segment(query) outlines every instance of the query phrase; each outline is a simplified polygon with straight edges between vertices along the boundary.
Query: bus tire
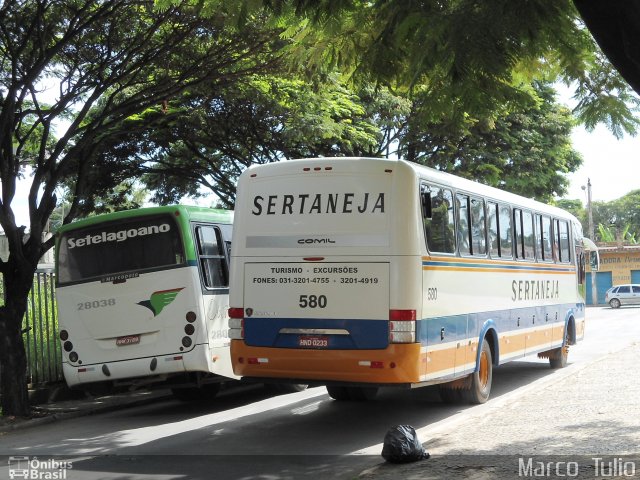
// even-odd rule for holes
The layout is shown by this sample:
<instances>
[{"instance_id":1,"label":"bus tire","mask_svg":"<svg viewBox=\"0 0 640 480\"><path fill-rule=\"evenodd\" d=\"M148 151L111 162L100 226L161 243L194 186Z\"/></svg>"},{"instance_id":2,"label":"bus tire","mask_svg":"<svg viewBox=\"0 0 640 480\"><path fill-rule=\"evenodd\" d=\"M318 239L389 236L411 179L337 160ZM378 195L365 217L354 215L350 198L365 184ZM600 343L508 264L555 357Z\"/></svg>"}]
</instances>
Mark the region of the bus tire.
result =
<instances>
[{"instance_id":1,"label":"bus tire","mask_svg":"<svg viewBox=\"0 0 640 480\"><path fill-rule=\"evenodd\" d=\"M376 396L378 392L378 387L348 387L347 389L349 393L350 399L357 401L366 401L373 400Z\"/></svg>"},{"instance_id":2,"label":"bus tire","mask_svg":"<svg viewBox=\"0 0 640 480\"><path fill-rule=\"evenodd\" d=\"M459 388L449 388L445 386L439 385L439 394L441 399L443 403L448 404L456 404L460 402L463 398L463 391Z\"/></svg>"},{"instance_id":3,"label":"bus tire","mask_svg":"<svg viewBox=\"0 0 640 480\"><path fill-rule=\"evenodd\" d=\"M566 367L568 360L568 346L559 348L557 353L549 358L550 368L554 369L558 369Z\"/></svg>"},{"instance_id":4,"label":"bus tire","mask_svg":"<svg viewBox=\"0 0 640 480\"><path fill-rule=\"evenodd\" d=\"M550 368L554 369L558 369L566 367L568 362L569 344L569 333L567 333L564 344L559 348L555 349L549 357Z\"/></svg>"},{"instance_id":5,"label":"bus tire","mask_svg":"<svg viewBox=\"0 0 640 480\"><path fill-rule=\"evenodd\" d=\"M466 399L470 404L483 404L489 399L492 382L492 367L493 365L491 349L487 340L483 338L482 346L479 358L479 364L477 369L471 376L470 388L464 391Z\"/></svg>"},{"instance_id":6,"label":"bus tire","mask_svg":"<svg viewBox=\"0 0 640 480\"><path fill-rule=\"evenodd\" d=\"M326 386L327 392L331 398L337 401L347 401L351 399L348 388L347 387L339 386Z\"/></svg>"}]
</instances>

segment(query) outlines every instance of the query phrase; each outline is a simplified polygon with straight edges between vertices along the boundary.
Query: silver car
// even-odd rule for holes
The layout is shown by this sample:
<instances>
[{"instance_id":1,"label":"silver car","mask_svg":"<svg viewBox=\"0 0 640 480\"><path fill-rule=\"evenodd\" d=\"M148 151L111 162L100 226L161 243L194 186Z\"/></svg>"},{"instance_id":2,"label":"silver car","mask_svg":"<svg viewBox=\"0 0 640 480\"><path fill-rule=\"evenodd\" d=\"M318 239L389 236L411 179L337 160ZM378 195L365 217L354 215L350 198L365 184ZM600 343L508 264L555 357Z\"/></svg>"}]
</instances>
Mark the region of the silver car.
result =
<instances>
[{"instance_id":1,"label":"silver car","mask_svg":"<svg viewBox=\"0 0 640 480\"><path fill-rule=\"evenodd\" d=\"M622 305L636 305L640 304L640 285L634 284L629 284L625 285L620 285L612 287L605 293L605 301L613 308L618 308Z\"/></svg>"}]
</instances>

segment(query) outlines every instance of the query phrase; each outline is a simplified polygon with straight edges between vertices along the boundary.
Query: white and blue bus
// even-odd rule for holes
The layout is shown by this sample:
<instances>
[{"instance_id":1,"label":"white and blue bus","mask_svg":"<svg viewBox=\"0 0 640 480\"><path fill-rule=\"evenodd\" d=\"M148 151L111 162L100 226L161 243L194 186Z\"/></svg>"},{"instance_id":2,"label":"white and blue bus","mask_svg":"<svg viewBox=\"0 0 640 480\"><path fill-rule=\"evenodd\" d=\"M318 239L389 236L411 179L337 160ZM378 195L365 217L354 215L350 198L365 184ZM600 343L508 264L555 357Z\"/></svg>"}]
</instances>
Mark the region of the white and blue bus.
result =
<instances>
[{"instance_id":1,"label":"white and blue bus","mask_svg":"<svg viewBox=\"0 0 640 480\"><path fill-rule=\"evenodd\" d=\"M324 384L334 399L370 399L381 386L415 387L438 384L444 401L463 400L483 404L489 397L494 366L535 353L549 359L552 368L565 366L569 347L583 337L585 329L585 244L594 245L583 236L579 220L564 210L419 165L399 160L356 158L319 158L297 160L251 167L239 179L234 228L234 247L231 259L230 321L231 351L234 372L243 378Z\"/></svg>"}]
</instances>

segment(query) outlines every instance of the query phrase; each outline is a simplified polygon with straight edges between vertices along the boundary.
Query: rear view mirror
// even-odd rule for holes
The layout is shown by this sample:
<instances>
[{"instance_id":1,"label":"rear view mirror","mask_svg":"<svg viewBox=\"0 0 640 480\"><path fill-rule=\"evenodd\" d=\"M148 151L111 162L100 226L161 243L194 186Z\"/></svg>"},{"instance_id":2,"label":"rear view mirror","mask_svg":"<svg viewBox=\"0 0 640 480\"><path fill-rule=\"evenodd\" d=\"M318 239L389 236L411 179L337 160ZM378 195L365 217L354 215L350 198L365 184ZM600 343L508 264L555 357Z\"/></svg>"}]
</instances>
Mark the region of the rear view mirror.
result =
<instances>
[{"instance_id":1,"label":"rear view mirror","mask_svg":"<svg viewBox=\"0 0 640 480\"><path fill-rule=\"evenodd\" d=\"M593 251L589 252L590 257L590 261L591 271L595 272L599 271L599 264L600 264L598 251Z\"/></svg>"}]
</instances>

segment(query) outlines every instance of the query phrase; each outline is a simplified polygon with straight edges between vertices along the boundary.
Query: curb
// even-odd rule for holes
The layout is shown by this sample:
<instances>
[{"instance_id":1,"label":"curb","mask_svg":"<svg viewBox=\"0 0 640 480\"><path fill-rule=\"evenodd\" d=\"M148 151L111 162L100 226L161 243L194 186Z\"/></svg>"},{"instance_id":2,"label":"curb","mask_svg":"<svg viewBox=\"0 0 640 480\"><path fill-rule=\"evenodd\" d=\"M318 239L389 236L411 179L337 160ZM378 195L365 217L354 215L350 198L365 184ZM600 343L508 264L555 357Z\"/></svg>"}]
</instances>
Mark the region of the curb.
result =
<instances>
[{"instance_id":1,"label":"curb","mask_svg":"<svg viewBox=\"0 0 640 480\"><path fill-rule=\"evenodd\" d=\"M103 404L96 404L70 411L63 411L49 414L41 417L31 418L16 418L13 423L8 423L4 425L0 425L0 434L5 434L12 431L25 429L40 426L62 420L82 417L100 413L106 413L122 409L146 405L172 397L170 393L163 394L149 395L144 398L136 398L132 399L128 397L114 398L110 401ZM36 407L34 411L46 412L48 408Z\"/></svg>"}]
</instances>

